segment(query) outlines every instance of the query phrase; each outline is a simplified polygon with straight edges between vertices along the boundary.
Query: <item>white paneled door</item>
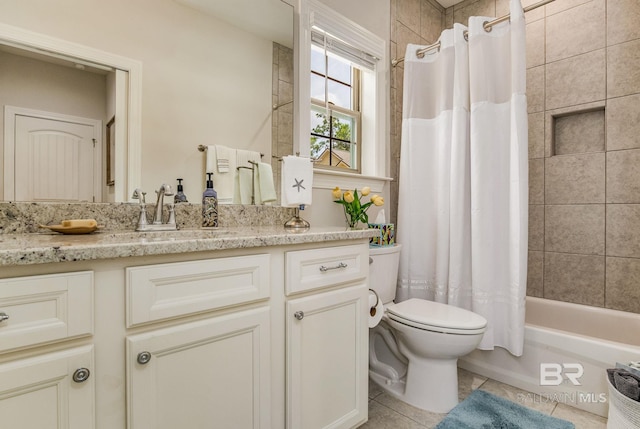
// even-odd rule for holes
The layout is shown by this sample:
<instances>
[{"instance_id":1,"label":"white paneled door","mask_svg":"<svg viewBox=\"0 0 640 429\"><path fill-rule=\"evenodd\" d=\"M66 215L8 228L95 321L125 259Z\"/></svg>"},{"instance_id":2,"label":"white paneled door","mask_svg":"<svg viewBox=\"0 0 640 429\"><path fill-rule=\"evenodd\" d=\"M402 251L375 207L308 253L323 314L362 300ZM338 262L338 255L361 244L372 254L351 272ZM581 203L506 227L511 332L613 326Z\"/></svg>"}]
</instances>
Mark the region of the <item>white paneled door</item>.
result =
<instances>
[{"instance_id":1,"label":"white paneled door","mask_svg":"<svg viewBox=\"0 0 640 429\"><path fill-rule=\"evenodd\" d=\"M101 131L99 122L91 119L54 117L20 114L16 114L13 121L14 129L14 201L100 201L100 180L102 176L100 170L100 151L101 147L98 143Z\"/></svg>"}]
</instances>

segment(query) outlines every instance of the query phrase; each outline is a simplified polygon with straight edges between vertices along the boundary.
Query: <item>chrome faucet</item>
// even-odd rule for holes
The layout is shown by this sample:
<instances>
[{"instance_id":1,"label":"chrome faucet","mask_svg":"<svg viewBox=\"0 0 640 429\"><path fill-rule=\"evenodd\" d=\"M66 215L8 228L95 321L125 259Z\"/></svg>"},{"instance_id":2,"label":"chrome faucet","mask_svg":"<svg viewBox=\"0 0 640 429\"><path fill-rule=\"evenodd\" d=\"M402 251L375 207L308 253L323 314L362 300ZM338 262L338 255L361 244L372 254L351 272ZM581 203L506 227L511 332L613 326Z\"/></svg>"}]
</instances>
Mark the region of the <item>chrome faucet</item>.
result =
<instances>
[{"instance_id":1,"label":"chrome faucet","mask_svg":"<svg viewBox=\"0 0 640 429\"><path fill-rule=\"evenodd\" d=\"M162 225L163 201L164 196L173 196L172 190L170 185L166 184L162 184L158 191L156 191L157 196L157 200L153 222L153 225Z\"/></svg>"},{"instance_id":2,"label":"chrome faucet","mask_svg":"<svg viewBox=\"0 0 640 429\"><path fill-rule=\"evenodd\" d=\"M170 185L162 184L158 191L156 191L157 199L153 220L151 224L147 223L145 192L138 188L135 189L132 198L140 200L140 213L136 231L155 231L176 230L177 226L175 218L174 203L173 201L168 204L168 218L166 223L162 222L163 213L164 197L173 195Z\"/></svg>"}]
</instances>

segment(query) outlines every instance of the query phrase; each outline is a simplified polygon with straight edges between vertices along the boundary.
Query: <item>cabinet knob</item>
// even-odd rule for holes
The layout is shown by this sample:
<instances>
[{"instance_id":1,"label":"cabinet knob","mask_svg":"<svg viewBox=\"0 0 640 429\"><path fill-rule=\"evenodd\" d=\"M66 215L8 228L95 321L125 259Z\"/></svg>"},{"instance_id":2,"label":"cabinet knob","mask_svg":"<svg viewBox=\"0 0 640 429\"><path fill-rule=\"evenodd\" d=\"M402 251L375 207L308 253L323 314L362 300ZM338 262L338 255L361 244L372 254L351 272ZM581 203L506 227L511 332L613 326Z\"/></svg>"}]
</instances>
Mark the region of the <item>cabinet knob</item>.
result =
<instances>
[{"instance_id":1,"label":"cabinet knob","mask_svg":"<svg viewBox=\"0 0 640 429\"><path fill-rule=\"evenodd\" d=\"M140 364L144 365L148 363L151 359L151 355L152 356L150 352L145 351L140 353L137 356L137 362Z\"/></svg>"},{"instance_id":2,"label":"cabinet knob","mask_svg":"<svg viewBox=\"0 0 640 429\"><path fill-rule=\"evenodd\" d=\"M5 321L9 319L10 317L6 313L2 312L0 312L0 323Z\"/></svg>"},{"instance_id":3,"label":"cabinet knob","mask_svg":"<svg viewBox=\"0 0 640 429\"><path fill-rule=\"evenodd\" d=\"M304 312L302 311L298 311L294 313L294 317L298 320L302 320L304 317Z\"/></svg>"},{"instance_id":4,"label":"cabinet knob","mask_svg":"<svg viewBox=\"0 0 640 429\"><path fill-rule=\"evenodd\" d=\"M78 368L74 373L72 377L73 381L77 383L81 383L87 380L90 376L90 370L86 368Z\"/></svg>"}]
</instances>

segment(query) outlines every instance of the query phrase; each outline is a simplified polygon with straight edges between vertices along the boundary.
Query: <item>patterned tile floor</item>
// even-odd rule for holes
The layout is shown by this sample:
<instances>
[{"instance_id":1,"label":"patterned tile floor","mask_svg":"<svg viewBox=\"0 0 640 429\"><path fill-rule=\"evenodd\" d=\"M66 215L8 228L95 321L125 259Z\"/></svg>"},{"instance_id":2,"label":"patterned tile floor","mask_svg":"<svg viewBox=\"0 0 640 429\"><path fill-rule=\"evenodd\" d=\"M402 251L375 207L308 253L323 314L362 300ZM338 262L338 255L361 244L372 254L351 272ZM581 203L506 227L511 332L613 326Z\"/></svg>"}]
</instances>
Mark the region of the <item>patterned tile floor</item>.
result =
<instances>
[{"instance_id":1,"label":"patterned tile floor","mask_svg":"<svg viewBox=\"0 0 640 429\"><path fill-rule=\"evenodd\" d=\"M536 410L574 423L577 429L606 429L606 419L561 403L551 402L544 403L531 401L523 402L521 398L528 396L528 392L464 370L459 368L459 398L462 402L474 389L481 389L496 395ZM426 429L433 428L444 418L445 414L432 413L415 408L400 401L385 393L370 381L369 394L369 421L360 427L360 429Z\"/></svg>"}]
</instances>

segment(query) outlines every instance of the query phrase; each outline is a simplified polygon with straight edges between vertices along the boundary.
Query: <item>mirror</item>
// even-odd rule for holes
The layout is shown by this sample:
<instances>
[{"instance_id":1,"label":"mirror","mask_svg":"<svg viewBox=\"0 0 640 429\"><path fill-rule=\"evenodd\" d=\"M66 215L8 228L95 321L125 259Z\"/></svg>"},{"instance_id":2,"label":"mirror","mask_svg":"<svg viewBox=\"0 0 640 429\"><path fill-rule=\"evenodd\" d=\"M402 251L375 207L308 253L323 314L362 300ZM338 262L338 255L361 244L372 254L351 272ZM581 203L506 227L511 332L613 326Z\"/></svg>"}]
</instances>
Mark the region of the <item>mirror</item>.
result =
<instances>
[{"instance_id":1,"label":"mirror","mask_svg":"<svg viewBox=\"0 0 640 429\"><path fill-rule=\"evenodd\" d=\"M163 182L175 187L177 178L183 178L184 191L190 202L199 203L205 184L205 153L198 151L198 145L221 145L263 153L263 162L271 162L273 156L291 154L293 150L293 6L281 0L159 0L152 7L123 0L111 2L99 11L74 2L75 13L71 16L63 7L44 10L30 0L2 12L2 23L34 33L77 44L90 53L92 49L140 62L141 66L140 88L128 81L127 72L103 63L80 61L56 51L55 42L44 51L6 43L7 36L0 41L0 62L4 65L0 81L0 93L8 95L0 100L6 112L0 120L5 131L0 137L0 154L4 168L0 178L0 193L6 188L7 163L16 156L7 157L6 105L16 116L33 111L51 113L58 122L68 123L61 115L98 121L97 131L89 131L89 139L97 138L98 155L80 162L58 145L46 152L32 149L32 153L45 153L31 170L41 174L33 181L66 183L84 175L68 166L93 166L93 189L97 201L129 201L133 188L140 187L148 193L147 200ZM55 158L62 165L65 174L47 178L42 167L51 164ZM12 164L14 185L26 183L27 169ZM118 118L119 99L124 100L131 124ZM140 91L138 116L131 95L135 89ZM137 149L140 168L129 167ZM13 124L12 129L29 130L32 124ZM36 192L24 200L48 200ZM272 162L275 180L279 178L279 163ZM139 146L131 132L138 126ZM69 134L78 135L84 131L73 129ZM124 94L117 97L124 83Z\"/></svg>"}]
</instances>

